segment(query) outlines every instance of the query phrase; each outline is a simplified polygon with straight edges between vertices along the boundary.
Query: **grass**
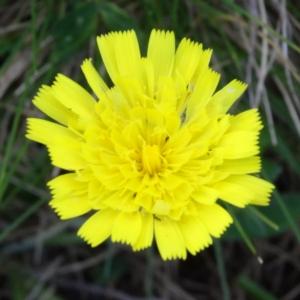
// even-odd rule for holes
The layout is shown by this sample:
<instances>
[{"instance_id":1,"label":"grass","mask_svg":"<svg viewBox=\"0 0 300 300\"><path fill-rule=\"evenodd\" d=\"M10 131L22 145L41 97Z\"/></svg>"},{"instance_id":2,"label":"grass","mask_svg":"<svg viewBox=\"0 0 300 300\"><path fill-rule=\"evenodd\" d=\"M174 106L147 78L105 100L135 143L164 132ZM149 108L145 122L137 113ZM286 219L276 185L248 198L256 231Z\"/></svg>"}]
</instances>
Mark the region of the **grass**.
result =
<instances>
[{"instance_id":1,"label":"grass","mask_svg":"<svg viewBox=\"0 0 300 300\"><path fill-rule=\"evenodd\" d=\"M300 32L299 28L300 4L294 1L264 0L243 1L215 0L156 1L142 0L92 1L64 0L58 2L47 0L13 1L1 0L0 5L0 211L0 299L131 299L273 299L292 300L300 297L299 252L300 190L299 186L300 174L299 140L300 130L300 79L299 75ZM263 160L263 176L275 183L277 188L269 208L251 208L240 211L230 207L239 229L232 226L219 242L195 256L189 256L186 261L162 262L155 247L139 253L133 253L128 247L107 242L93 250L76 236L76 231L84 221L84 217L61 222L47 204L50 196L45 183L61 171L51 166L44 147L27 141L24 136L27 117L45 117L30 103L41 84L50 84L57 73L64 73L87 88L79 67L83 59L90 57L103 75L107 79L95 42L96 36L112 30L136 29L141 45L141 51L145 54L149 34L152 28L168 29L175 31L177 41L186 36L213 49L212 67L222 74L220 87L235 78L248 83L248 90L233 109L237 112L249 107L259 107L265 127L261 137L261 145ZM261 257L265 262L260 266L255 256Z\"/></svg>"}]
</instances>

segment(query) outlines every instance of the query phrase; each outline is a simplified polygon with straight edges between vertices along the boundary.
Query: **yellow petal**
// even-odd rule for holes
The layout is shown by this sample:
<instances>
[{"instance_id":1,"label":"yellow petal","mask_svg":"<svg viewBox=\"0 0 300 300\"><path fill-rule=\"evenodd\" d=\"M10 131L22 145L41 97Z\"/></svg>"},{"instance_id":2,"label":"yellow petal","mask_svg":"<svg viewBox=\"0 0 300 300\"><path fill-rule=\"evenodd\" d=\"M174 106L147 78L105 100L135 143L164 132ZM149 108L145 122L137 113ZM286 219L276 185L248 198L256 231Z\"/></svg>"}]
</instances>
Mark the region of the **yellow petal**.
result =
<instances>
[{"instance_id":1,"label":"yellow petal","mask_svg":"<svg viewBox=\"0 0 300 300\"><path fill-rule=\"evenodd\" d=\"M173 150L174 148L178 152L182 149L188 144L191 139L192 136L191 135L188 128L185 126L184 126L172 136L170 137L163 147L163 152L168 151L169 149Z\"/></svg>"},{"instance_id":2,"label":"yellow petal","mask_svg":"<svg viewBox=\"0 0 300 300\"><path fill-rule=\"evenodd\" d=\"M141 74L140 66L141 68L140 61L140 53L138 41L135 33L132 29L131 31L126 31L122 33L116 34L114 42L115 53L117 61L119 73L122 76L127 76L140 81L140 72Z\"/></svg>"},{"instance_id":3,"label":"yellow petal","mask_svg":"<svg viewBox=\"0 0 300 300\"><path fill-rule=\"evenodd\" d=\"M178 116L184 116L187 103L186 101L190 95L193 88L193 87L192 83L188 84L186 82L184 78L180 73L175 71L172 76L174 81L175 86L175 90L177 97L177 102L176 111Z\"/></svg>"},{"instance_id":4,"label":"yellow petal","mask_svg":"<svg viewBox=\"0 0 300 300\"><path fill-rule=\"evenodd\" d=\"M112 193L113 195L113 191L107 190L103 185L99 187L99 184L97 193L93 198L93 194L89 194L89 197L91 200L93 207L94 210L99 210L111 208L104 203L104 200L111 196ZM96 186L95 188L95 193L96 191ZM93 190L92 192L94 192Z\"/></svg>"},{"instance_id":5,"label":"yellow petal","mask_svg":"<svg viewBox=\"0 0 300 300\"><path fill-rule=\"evenodd\" d=\"M195 112L200 111L205 107L210 100L218 84L220 78L220 74L210 69L206 69L208 70L204 71L202 76L198 78L193 91L188 101L186 115L186 119L188 120L192 117Z\"/></svg>"},{"instance_id":6,"label":"yellow petal","mask_svg":"<svg viewBox=\"0 0 300 300\"><path fill-rule=\"evenodd\" d=\"M224 135L219 141L218 146L224 148L224 159L238 159L256 155L259 153L259 147L257 146L258 142L258 133L254 131L238 131L236 132L232 132Z\"/></svg>"},{"instance_id":7,"label":"yellow petal","mask_svg":"<svg viewBox=\"0 0 300 300\"><path fill-rule=\"evenodd\" d=\"M71 111L57 100L52 93L52 88L48 86L44 85L39 89L38 93L33 100L33 104L40 109L40 110L53 119L65 125L68 125L69 121L69 120L74 119L73 120L77 118L78 117L75 113Z\"/></svg>"},{"instance_id":8,"label":"yellow petal","mask_svg":"<svg viewBox=\"0 0 300 300\"><path fill-rule=\"evenodd\" d=\"M61 168L67 170L77 170L85 168L87 166L87 162L82 158L81 151L73 149L64 148L62 147L48 146L49 154L53 165Z\"/></svg>"},{"instance_id":9,"label":"yellow petal","mask_svg":"<svg viewBox=\"0 0 300 300\"><path fill-rule=\"evenodd\" d=\"M134 193L130 191L123 192L119 190L117 190L117 191L113 193L102 202L109 207L120 210L126 212L133 212L137 211L139 207L134 201Z\"/></svg>"},{"instance_id":10,"label":"yellow petal","mask_svg":"<svg viewBox=\"0 0 300 300\"><path fill-rule=\"evenodd\" d=\"M181 218L177 223L178 226L183 236L187 250L192 254L194 255L198 252L211 244L212 244L212 239L206 228L200 220L199 218L191 216L185 215L181 217Z\"/></svg>"},{"instance_id":11,"label":"yellow petal","mask_svg":"<svg viewBox=\"0 0 300 300\"><path fill-rule=\"evenodd\" d=\"M209 159L195 160L191 160L184 165L181 170L183 170L186 172L194 172L198 174L199 175L203 175L207 173L211 167L213 160L213 158L209 158ZM202 153L199 151L197 151L197 153Z\"/></svg>"},{"instance_id":12,"label":"yellow petal","mask_svg":"<svg viewBox=\"0 0 300 300\"><path fill-rule=\"evenodd\" d=\"M186 259L186 248L184 239L180 230L176 222L168 218L164 218L160 220L156 219L154 221L154 226L155 236L158 248L162 258L165 260L181 258L182 259Z\"/></svg>"},{"instance_id":13,"label":"yellow petal","mask_svg":"<svg viewBox=\"0 0 300 300\"><path fill-rule=\"evenodd\" d=\"M163 188L171 191L178 187L183 181L183 179L178 176L172 174L168 174L168 175L161 177L160 178L160 183Z\"/></svg>"},{"instance_id":14,"label":"yellow petal","mask_svg":"<svg viewBox=\"0 0 300 300\"><path fill-rule=\"evenodd\" d=\"M50 122L45 120L32 118L27 119L28 126L26 138L30 139L49 146L54 146L63 147L69 149L77 149L81 148L81 139L79 135L77 135L66 127Z\"/></svg>"},{"instance_id":15,"label":"yellow petal","mask_svg":"<svg viewBox=\"0 0 300 300\"><path fill-rule=\"evenodd\" d=\"M216 190L210 187L204 186L198 186L196 191L194 191L191 195L192 198L196 201L200 203L207 204L211 204L215 203L219 195L219 191Z\"/></svg>"},{"instance_id":16,"label":"yellow petal","mask_svg":"<svg viewBox=\"0 0 300 300\"><path fill-rule=\"evenodd\" d=\"M88 184L88 194L90 199L96 198L100 196L103 189L103 185L96 179L92 179L87 183L84 184Z\"/></svg>"},{"instance_id":17,"label":"yellow petal","mask_svg":"<svg viewBox=\"0 0 300 300\"><path fill-rule=\"evenodd\" d=\"M60 102L69 109L77 114L83 118L89 120L93 119L93 115L95 110L95 106L96 102L92 96L84 89L78 84L72 80L61 74L57 74L55 83L52 87L53 94L56 98Z\"/></svg>"},{"instance_id":18,"label":"yellow petal","mask_svg":"<svg viewBox=\"0 0 300 300\"><path fill-rule=\"evenodd\" d=\"M232 105L243 93L247 87L247 85L237 80L233 80L213 96L210 101L206 108L207 109L207 113L211 116L215 116L217 115L226 113Z\"/></svg>"},{"instance_id":19,"label":"yellow petal","mask_svg":"<svg viewBox=\"0 0 300 300\"><path fill-rule=\"evenodd\" d=\"M181 217L183 213L186 209L186 207L185 206L188 201L185 201L187 202L183 204L184 206L185 207L180 207L172 209L171 210L169 214L169 218L174 220L176 221L180 220ZM183 201L180 202L183 203Z\"/></svg>"},{"instance_id":20,"label":"yellow petal","mask_svg":"<svg viewBox=\"0 0 300 300\"><path fill-rule=\"evenodd\" d=\"M232 117L230 121L230 127L227 132L227 133L231 132L240 131L260 131L263 127L259 114L258 109L251 109Z\"/></svg>"},{"instance_id":21,"label":"yellow petal","mask_svg":"<svg viewBox=\"0 0 300 300\"><path fill-rule=\"evenodd\" d=\"M206 205L198 204L199 214L199 218L206 228L211 235L218 238L222 235L228 226L233 222L232 218L226 210L219 205L217 204L210 205Z\"/></svg>"},{"instance_id":22,"label":"yellow petal","mask_svg":"<svg viewBox=\"0 0 300 300\"><path fill-rule=\"evenodd\" d=\"M177 202L180 199L188 199L193 191L195 189L186 181L185 181L175 189L173 190L174 196L175 194L177 198L178 196L178 198Z\"/></svg>"},{"instance_id":23,"label":"yellow petal","mask_svg":"<svg viewBox=\"0 0 300 300\"><path fill-rule=\"evenodd\" d=\"M153 64L151 60L147 58L142 58L141 63L141 75L143 79L142 81L144 82L145 86L145 91L147 95L151 98L153 98L154 94L155 83L154 82L154 73Z\"/></svg>"},{"instance_id":24,"label":"yellow petal","mask_svg":"<svg viewBox=\"0 0 300 300\"><path fill-rule=\"evenodd\" d=\"M181 124L181 120L180 118L176 116L172 116L168 115L165 119L165 127L167 131L168 134L172 136L173 135L180 129Z\"/></svg>"},{"instance_id":25,"label":"yellow petal","mask_svg":"<svg viewBox=\"0 0 300 300\"><path fill-rule=\"evenodd\" d=\"M240 185L242 187L247 189L253 193L253 197L251 199L250 203L256 205L260 205L264 206L269 204L270 198L270 196L274 188L275 188L273 184L255 176L247 175L231 175L225 180L227 181L236 184Z\"/></svg>"},{"instance_id":26,"label":"yellow petal","mask_svg":"<svg viewBox=\"0 0 300 300\"><path fill-rule=\"evenodd\" d=\"M188 84L194 74L203 51L202 50L202 45L191 41L192 40L186 39L184 38L180 43L176 51L175 58L173 74L176 72L178 72L182 75L185 80L186 84Z\"/></svg>"},{"instance_id":27,"label":"yellow petal","mask_svg":"<svg viewBox=\"0 0 300 300\"><path fill-rule=\"evenodd\" d=\"M139 193L134 200L136 204L138 204L140 208L144 209L144 210L149 212L152 208L153 204L153 197L147 193L139 194L141 193Z\"/></svg>"},{"instance_id":28,"label":"yellow petal","mask_svg":"<svg viewBox=\"0 0 300 300\"><path fill-rule=\"evenodd\" d=\"M199 129L197 128L193 130L190 131L193 132L193 141L195 141L199 147L199 148L203 148L200 146L205 145L207 145L205 143L211 144L211 140L216 136L219 130L219 125L217 121L218 120L212 120L205 122L205 124L202 128L201 124ZM197 125L199 124L195 124L195 128Z\"/></svg>"},{"instance_id":29,"label":"yellow petal","mask_svg":"<svg viewBox=\"0 0 300 300\"><path fill-rule=\"evenodd\" d=\"M161 76L158 78L156 99L159 104L159 108L162 112L167 113L171 112L176 110L177 98L173 79L170 77L165 77Z\"/></svg>"},{"instance_id":30,"label":"yellow petal","mask_svg":"<svg viewBox=\"0 0 300 300\"><path fill-rule=\"evenodd\" d=\"M98 37L97 40L98 46L104 63L112 81L116 83L117 78L119 75L124 76L141 81L141 61L139 47L135 32L132 29L131 31L119 32L110 33L110 34Z\"/></svg>"},{"instance_id":31,"label":"yellow petal","mask_svg":"<svg viewBox=\"0 0 300 300\"><path fill-rule=\"evenodd\" d=\"M142 225L140 234L137 240L133 246L132 246L134 251L138 251L146 248L152 245L154 231L153 224L153 215L151 214L147 214L141 213L142 219Z\"/></svg>"},{"instance_id":32,"label":"yellow petal","mask_svg":"<svg viewBox=\"0 0 300 300\"><path fill-rule=\"evenodd\" d=\"M159 76L170 76L172 71L174 61L175 49L175 37L173 32L168 31L152 30L149 41L148 47L147 58L153 62L154 74L154 82L157 82Z\"/></svg>"},{"instance_id":33,"label":"yellow petal","mask_svg":"<svg viewBox=\"0 0 300 300\"><path fill-rule=\"evenodd\" d=\"M92 89L95 94L97 95L98 99L100 99L102 94L108 90L108 88L106 84L103 80L99 74L93 66L91 62L91 59L86 59L81 66L83 72L85 76L88 83Z\"/></svg>"},{"instance_id":34,"label":"yellow petal","mask_svg":"<svg viewBox=\"0 0 300 300\"><path fill-rule=\"evenodd\" d=\"M142 87L136 80L130 78L124 77L117 77L116 82L117 85L123 93L124 99L123 101L128 102L129 106L130 107L134 107L138 105L140 105L140 96L143 92Z\"/></svg>"},{"instance_id":35,"label":"yellow petal","mask_svg":"<svg viewBox=\"0 0 300 300\"><path fill-rule=\"evenodd\" d=\"M171 205L168 203L162 200L156 200L151 211L151 213L159 215L168 215L170 213Z\"/></svg>"},{"instance_id":36,"label":"yellow petal","mask_svg":"<svg viewBox=\"0 0 300 300\"><path fill-rule=\"evenodd\" d=\"M142 175L138 175L130 178L129 179L126 183L126 188L131 191L138 192L143 188L143 183L142 185L143 179Z\"/></svg>"},{"instance_id":37,"label":"yellow petal","mask_svg":"<svg viewBox=\"0 0 300 300\"><path fill-rule=\"evenodd\" d=\"M122 211L118 216L115 221L112 231L112 241L115 242L119 242L131 245L134 245L137 241L140 235L142 227L142 218L140 212L135 212L129 213Z\"/></svg>"},{"instance_id":38,"label":"yellow petal","mask_svg":"<svg viewBox=\"0 0 300 300\"><path fill-rule=\"evenodd\" d=\"M115 36L120 33L117 33L113 32L106 35L102 35L99 37L97 37L97 42L100 53L103 61L105 65L106 70L110 77L113 82L114 82L116 78L119 73L118 69L117 60L115 55L114 44L114 40Z\"/></svg>"},{"instance_id":39,"label":"yellow petal","mask_svg":"<svg viewBox=\"0 0 300 300\"><path fill-rule=\"evenodd\" d=\"M204 50L201 56L197 65L197 67L193 77L191 80L191 83L194 84L196 83L199 77L203 76L203 74L207 69L209 65L210 60L212 55L212 49L208 49Z\"/></svg>"},{"instance_id":40,"label":"yellow petal","mask_svg":"<svg viewBox=\"0 0 300 300\"><path fill-rule=\"evenodd\" d=\"M87 192L88 187L88 183L78 181L77 178L78 177L76 173L69 173L67 174L61 175L53 179L47 183L47 184L51 190L51 192L54 196L55 198L59 198L77 195L82 194Z\"/></svg>"},{"instance_id":41,"label":"yellow petal","mask_svg":"<svg viewBox=\"0 0 300 300\"><path fill-rule=\"evenodd\" d=\"M61 198L55 198L49 202L50 205L60 217L62 219L67 219L76 217L84 214L88 212L92 209L92 206L88 199L88 197L86 193L85 194L73 196L69 197L65 196Z\"/></svg>"},{"instance_id":42,"label":"yellow petal","mask_svg":"<svg viewBox=\"0 0 300 300\"><path fill-rule=\"evenodd\" d=\"M260 171L261 167L261 159L257 156L252 156L254 157L250 157L239 159L225 160L218 168L219 171L226 172L233 174L239 174L256 173Z\"/></svg>"},{"instance_id":43,"label":"yellow petal","mask_svg":"<svg viewBox=\"0 0 300 300\"><path fill-rule=\"evenodd\" d=\"M86 221L81 227L78 232L78 236L82 237L85 241L93 247L95 247L100 244L104 241L111 235L112 231L113 225L119 213L115 210L109 209L104 209L97 212Z\"/></svg>"},{"instance_id":44,"label":"yellow petal","mask_svg":"<svg viewBox=\"0 0 300 300\"><path fill-rule=\"evenodd\" d=\"M251 202L254 198L254 191L249 190L249 189L234 182L228 182L227 178L223 181L213 184L212 183L212 187L218 191L219 191L219 198L229 203L242 208L251 203Z\"/></svg>"}]
</instances>

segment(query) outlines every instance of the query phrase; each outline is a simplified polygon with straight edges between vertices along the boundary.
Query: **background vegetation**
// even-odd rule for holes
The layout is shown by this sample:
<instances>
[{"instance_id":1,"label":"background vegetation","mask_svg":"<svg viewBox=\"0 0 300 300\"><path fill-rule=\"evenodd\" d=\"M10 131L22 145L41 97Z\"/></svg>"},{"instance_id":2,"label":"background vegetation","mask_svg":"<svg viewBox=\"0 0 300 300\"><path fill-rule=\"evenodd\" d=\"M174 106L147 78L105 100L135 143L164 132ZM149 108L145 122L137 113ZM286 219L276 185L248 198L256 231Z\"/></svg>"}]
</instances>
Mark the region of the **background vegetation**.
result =
<instances>
[{"instance_id":1,"label":"background vegetation","mask_svg":"<svg viewBox=\"0 0 300 300\"><path fill-rule=\"evenodd\" d=\"M0 228L0 299L28 300L41 299L109 299L113 300L170 299L186 300L199 299L278 299L287 300L300 299L300 233L298 227L300 216L300 160L299 156L300 114L300 59L300 2L289 0L175 0L171 1L129 0L105 1L62 0L58 1L44 0L0 0ZM234 108L235 112L251 107L259 107L265 126L261 138L261 146L263 158L263 177L275 183L277 188L269 208L237 210L230 208L236 221L220 241L196 256L189 256L186 261L163 262L157 252L156 246L146 251L134 253L128 247L108 242L93 249L76 236L76 232L86 217L61 222L47 204L50 197L45 183L61 171L51 166L45 147L28 141L24 138L26 117L45 117L32 105L31 100L42 84L51 84L56 74L60 72L87 86L79 67L84 58L91 57L102 75L106 76L95 41L95 36L114 30L136 29L144 55L149 34L152 28L175 30L177 41L185 36L204 44L204 48L214 48L212 67L222 74L220 87L235 78L247 82L250 87Z\"/></svg>"}]
</instances>

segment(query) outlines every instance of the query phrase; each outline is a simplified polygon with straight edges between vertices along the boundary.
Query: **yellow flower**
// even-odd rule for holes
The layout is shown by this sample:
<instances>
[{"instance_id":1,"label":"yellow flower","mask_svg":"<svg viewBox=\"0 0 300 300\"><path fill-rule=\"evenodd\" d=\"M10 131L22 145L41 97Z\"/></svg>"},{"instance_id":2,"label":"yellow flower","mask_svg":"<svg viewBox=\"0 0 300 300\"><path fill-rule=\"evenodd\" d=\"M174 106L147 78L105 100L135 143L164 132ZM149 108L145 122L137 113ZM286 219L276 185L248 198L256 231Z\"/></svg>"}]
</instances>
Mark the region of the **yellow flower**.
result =
<instances>
[{"instance_id":1,"label":"yellow flower","mask_svg":"<svg viewBox=\"0 0 300 300\"><path fill-rule=\"evenodd\" d=\"M202 49L202 45L186 39L182 39L176 51L174 33L152 30L146 57L141 57L135 31L115 32L101 36L97 40L104 64L114 86L109 88L92 65L90 60L84 60L82 70L96 98L66 76L59 74L52 86L43 86L33 102L41 111L61 124L33 118L28 119L28 138L46 145L53 165L72 172L57 177L48 183L53 196L50 204L62 219L72 218L94 210L94 214L83 224L78 233L93 248L111 236L112 241L128 244L136 251L150 246L155 238L162 259L186 258L187 251L194 255L212 243L212 237L220 237L232 221L231 215L217 202L217 198L242 208L249 204L268 205L273 185L250 173L258 173L261 168L258 143L259 132L262 128L258 110L251 109L232 117L228 112L229 108L239 98L246 88L246 84L234 80L215 93L220 75L208 67L212 51Z\"/></svg>"}]
</instances>

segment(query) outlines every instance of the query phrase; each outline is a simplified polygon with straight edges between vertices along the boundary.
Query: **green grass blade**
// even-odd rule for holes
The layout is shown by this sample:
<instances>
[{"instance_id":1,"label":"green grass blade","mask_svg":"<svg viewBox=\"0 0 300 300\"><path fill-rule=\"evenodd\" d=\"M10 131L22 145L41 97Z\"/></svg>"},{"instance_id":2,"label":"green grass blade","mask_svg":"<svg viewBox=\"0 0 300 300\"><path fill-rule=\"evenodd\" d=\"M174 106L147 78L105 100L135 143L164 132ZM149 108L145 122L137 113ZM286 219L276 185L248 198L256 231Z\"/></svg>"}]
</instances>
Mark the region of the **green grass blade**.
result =
<instances>
[{"instance_id":1,"label":"green grass blade","mask_svg":"<svg viewBox=\"0 0 300 300\"><path fill-rule=\"evenodd\" d=\"M174 28L174 31L177 26L178 22L178 14L179 4L179 0L174 0L173 3L171 12L172 28Z\"/></svg>"},{"instance_id":2,"label":"green grass blade","mask_svg":"<svg viewBox=\"0 0 300 300\"><path fill-rule=\"evenodd\" d=\"M286 142L282 136L278 134L277 136L278 144L275 150L281 157L285 159L290 166L297 174L300 179L300 166L299 159L296 154L292 149L288 143Z\"/></svg>"},{"instance_id":3,"label":"green grass blade","mask_svg":"<svg viewBox=\"0 0 300 300\"><path fill-rule=\"evenodd\" d=\"M36 33L36 0L31 0L31 26L32 44L32 48L33 56L32 63L33 71L34 73L37 69L37 65L38 49Z\"/></svg>"},{"instance_id":4,"label":"green grass blade","mask_svg":"<svg viewBox=\"0 0 300 300\"><path fill-rule=\"evenodd\" d=\"M153 296L153 285L154 267L154 251L152 246L150 246L150 247L146 249L147 260L146 265L146 271L145 286L145 290L146 296L148 300L151 300Z\"/></svg>"},{"instance_id":5,"label":"green grass blade","mask_svg":"<svg viewBox=\"0 0 300 300\"><path fill-rule=\"evenodd\" d=\"M250 295L251 299L260 300L278 300L278 298L276 298L270 293L264 289L258 284L254 282L245 276L242 275L238 277L237 282L240 287L249 295Z\"/></svg>"},{"instance_id":6,"label":"green grass blade","mask_svg":"<svg viewBox=\"0 0 300 300\"><path fill-rule=\"evenodd\" d=\"M30 186L38 186L38 183L43 180L44 177L53 167L44 163L48 160L48 155L47 151L43 151L40 156L36 159L27 175L23 177L15 188L7 195L2 203L1 207L3 208L3 206L9 203L15 196L17 194L21 191L26 189L27 186L30 182ZM41 169L40 171L41 166L46 166Z\"/></svg>"},{"instance_id":7,"label":"green grass blade","mask_svg":"<svg viewBox=\"0 0 300 300\"><path fill-rule=\"evenodd\" d=\"M25 283L24 279L23 274L19 272L18 267L15 265L11 265L9 271L8 270L8 275L10 286L12 293L13 300L22 300L26 299L26 294Z\"/></svg>"},{"instance_id":8,"label":"green grass blade","mask_svg":"<svg viewBox=\"0 0 300 300\"><path fill-rule=\"evenodd\" d=\"M257 209L253 206L249 205L249 209L258 217L265 223L275 230L278 230L279 228L280 227L271 220L263 214Z\"/></svg>"},{"instance_id":9,"label":"green grass blade","mask_svg":"<svg viewBox=\"0 0 300 300\"><path fill-rule=\"evenodd\" d=\"M234 224L240 234L244 240L251 252L255 255L257 255L257 252L255 248L245 231L242 227L240 223L236 217L231 206L227 204L225 204L225 206L228 211L232 217L234 221Z\"/></svg>"},{"instance_id":10,"label":"green grass blade","mask_svg":"<svg viewBox=\"0 0 300 300\"><path fill-rule=\"evenodd\" d=\"M7 187L9 182L9 178L14 174L20 162L28 148L30 142L29 140L25 140L25 141L18 152L17 156L14 158L12 163L9 168L9 169L6 174L6 179L2 184L1 188L5 191ZM9 202L6 196L6 199L1 203L0 201L0 207L3 208L5 204L6 204Z\"/></svg>"},{"instance_id":11,"label":"green grass blade","mask_svg":"<svg viewBox=\"0 0 300 300\"><path fill-rule=\"evenodd\" d=\"M3 231L0 235L0 242L9 234L15 229L18 227L32 214L43 204L48 196L40 199L29 207L26 211L22 214L13 222L5 229Z\"/></svg>"},{"instance_id":12,"label":"green grass blade","mask_svg":"<svg viewBox=\"0 0 300 300\"><path fill-rule=\"evenodd\" d=\"M223 300L229 300L231 299L230 290L227 280L226 271L226 269L222 253L221 244L221 243L219 239L214 239L214 243L213 243L215 255L216 258L218 271L221 283L222 292L223 296Z\"/></svg>"},{"instance_id":13,"label":"green grass blade","mask_svg":"<svg viewBox=\"0 0 300 300\"><path fill-rule=\"evenodd\" d=\"M294 233L297 238L298 242L300 242L300 231L298 227L298 226L294 220L285 204L277 190L274 190L273 194L275 199L280 207L290 226ZM264 177L267 179L267 176Z\"/></svg>"},{"instance_id":14,"label":"green grass blade","mask_svg":"<svg viewBox=\"0 0 300 300\"><path fill-rule=\"evenodd\" d=\"M298 242L300 242L300 231L298 227L290 213L281 197L281 196L276 189L275 189L273 193L274 197L281 209L288 222L290 226L297 238ZM268 180L268 174L267 174L264 172L262 172L263 176Z\"/></svg>"},{"instance_id":15,"label":"green grass blade","mask_svg":"<svg viewBox=\"0 0 300 300\"><path fill-rule=\"evenodd\" d=\"M114 254L114 248L115 250L114 244L109 239L107 242L108 245L107 254L104 264L103 269L103 276L104 282L109 282L109 280L111 276L112 270L112 266Z\"/></svg>"},{"instance_id":16,"label":"green grass blade","mask_svg":"<svg viewBox=\"0 0 300 300\"><path fill-rule=\"evenodd\" d=\"M16 139L19 127L23 105L29 93L29 89L30 83L29 85L31 75L33 74L33 68L31 68L28 73L27 79L26 82L26 88L21 98L17 103L17 104L14 116L12 127L6 147L3 160L0 171L0 203L2 202L3 196L7 185L7 181L9 181L9 177L7 175L7 171L12 152L12 148Z\"/></svg>"},{"instance_id":17,"label":"green grass blade","mask_svg":"<svg viewBox=\"0 0 300 300\"><path fill-rule=\"evenodd\" d=\"M7 177L7 170L10 159L11 158L12 148L15 141L18 130L21 114L23 105L26 99L27 93L25 92L19 102L18 102L14 118L11 132L9 136L9 139L7 143L3 161L0 172L0 202L1 204L2 200L5 190L6 186L5 182L10 179L8 178Z\"/></svg>"}]
</instances>

